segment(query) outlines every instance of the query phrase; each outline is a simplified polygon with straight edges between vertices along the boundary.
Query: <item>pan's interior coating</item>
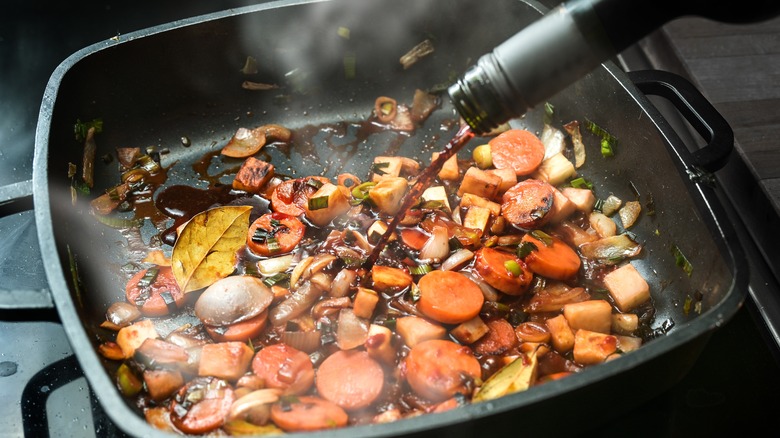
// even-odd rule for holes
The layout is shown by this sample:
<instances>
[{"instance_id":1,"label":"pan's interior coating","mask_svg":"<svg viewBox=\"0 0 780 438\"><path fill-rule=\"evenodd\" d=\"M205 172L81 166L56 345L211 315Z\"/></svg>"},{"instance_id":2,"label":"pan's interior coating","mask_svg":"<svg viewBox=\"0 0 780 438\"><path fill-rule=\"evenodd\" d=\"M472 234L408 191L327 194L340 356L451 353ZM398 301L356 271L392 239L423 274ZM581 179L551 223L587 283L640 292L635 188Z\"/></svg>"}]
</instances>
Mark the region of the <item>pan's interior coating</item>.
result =
<instances>
[{"instance_id":1,"label":"pan's interior coating","mask_svg":"<svg viewBox=\"0 0 780 438\"><path fill-rule=\"evenodd\" d=\"M373 156L390 151L425 162L454 135L457 117L447 102L413 135L384 132L361 138L354 123L368 120L376 97L385 95L410 104L415 88L430 89L449 84L480 56L538 16L538 11L526 2L507 0L479 4L469 1L367 0L325 2L230 13L215 19L133 37L120 37L121 43L105 42L105 48L84 55L61 78L49 127L48 176L53 225L63 275L71 285L70 299L95 349L107 333L98 328L110 303L124 299L124 284L131 273L122 267L143 257L120 232L96 223L90 215L74 213L69 188L68 163L81 163L81 145L72 138L74 121L102 118L105 129L97 136L98 157L114 153L115 147L154 147L171 151L162 157L163 166L171 166L166 184L209 185L191 166L208 153L220 149L238 128L278 123L294 130L313 125L331 129L314 138L314 145L295 144L288 151L269 148L267 158L284 174L333 176L343 170L364 175ZM612 193L624 200L638 198L645 208L651 199L656 214L645 215L632 230L646 247L634 264L649 282L657 314L654 326L672 333L686 329L700 313L686 310L685 300L701 295L701 313L716 310L733 287L732 271L705 218L679 171L680 165L667 149L666 141L632 93L606 69L601 68L552 99L557 124L589 118L620 139L614 158L602 158L594 145L581 175L595 184L598 197ZM534 396L518 394L509 404L467 408L460 421L521 406L534 399L567 392L558 382ZM120 177L115 160L107 165L97 159L94 194L116 184ZM431 39L436 51L404 71L398 58L424 39ZM229 182L240 161L215 158L208 170L211 175L226 173L221 182ZM541 108L512 123L538 132L542 125ZM671 247L676 244L694 265L690 277L675 262ZM243 80L280 85L276 90L250 91L241 87ZM608 363L602 379L637 366L628 358L625 365ZM240 71L249 55L257 60L258 72L248 75ZM72 286L72 259L77 263L80 285ZM403 426L383 426L376 433L398 433ZM143 238L145 242L159 230L145 225ZM416 424L415 428L442 425L435 420ZM344 67L354 59L354 78ZM349 39L339 34L339 28L349 29ZM190 139L190 147L182 145L182 136ZM673 383L674 376L658 385ZM104 362L107 373L114 365ZM446 422L459 417L444 415Z\"/></svg>"}]
</instances>

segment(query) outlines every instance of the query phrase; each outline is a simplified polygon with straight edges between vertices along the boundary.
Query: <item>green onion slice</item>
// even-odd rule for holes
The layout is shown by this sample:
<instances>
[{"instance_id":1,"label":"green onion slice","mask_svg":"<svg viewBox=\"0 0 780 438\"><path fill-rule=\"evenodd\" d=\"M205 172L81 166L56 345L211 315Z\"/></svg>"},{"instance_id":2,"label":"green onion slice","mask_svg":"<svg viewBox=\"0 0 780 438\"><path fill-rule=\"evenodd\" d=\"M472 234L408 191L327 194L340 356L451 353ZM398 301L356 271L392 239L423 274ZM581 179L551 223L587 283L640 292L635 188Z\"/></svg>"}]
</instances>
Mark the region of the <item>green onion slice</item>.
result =
<instances>
[{"instance_id":1,"label":"green onion slice","mask_svg":"<svg viewBox=\"0 0 780 438\"><path fill-rule=\"evenodd\" d=\"M504 266L508 272L512 274L513 276L518 277L523 274L522 273L522 269L518 263L514 260L508 260L504 262Z\"/></svg>"},{"instance_id":2,"label":"green onion slice","mask_svg":"<svg viewBox=\"0 0 780 438\"><path fill-rule=\"evenodd\" d=\"M543 242L545 246L551 246L553 243L553 239L551 236L544 232L540 230L534 230L530 232L531 236Z\"/></svg>"},{"instance_id":3,"label":"green onion slice","mask_svg":"<svg viewBox=\"0 0 780 438\"><path fill-rule=\"evenodd\" d=\"M322 197L310 198L308 200L308 209L311 211L328 208L328 196L320 196Z\"/></svg>"},{"instance_id":4,"label":"green onion slice","mask_svg":"<svg viewBox=\"0 0 780 438\"><path fill-rule=\"evenodd\" d=\"M524 258L528 255L534 250L538 250L537 246L532 242L525 241L519 244L516 251L516 255L520 258Z\"/></svg>"},{"instance_id":5,"label":"green onion slice","mask_svg":"<svg viewBox=\"0 0 780 438\"><path fill-rule=\"evenodd\" d=\"M307 179L306 184L307 185L316 189L322 188L323 184L320 180L314 178L311 178Z\"/></svg>"},{"instance_id":6,"label":"green onion slice","mask_svg":"<svg viewBox=\"0 0 780 438\"><path fill-rule=\"evenodd\" d=\"M593 184L582 177L578 177L570 181L570 185L575 188L582 188L591 189L592 191L593 185Z\"/></svg>"},{"instance_id":7,"label":"green onion slice","mask_svg":"<svg viewBox=\"0 0 780 438\"><path fill-rule=\"evenodd\" d=\"M274 275L263 279L264 284L269 287L283 283L287 282L290 278L289 274L282 273L278 273Z\"/></svg>"},{"instance_id":8,"label":"green onion slice","mask_svg":"<svg viewBox=\"0 0 780 438\"><path fill-rule=\"evenodd\" d=\"M693 267L681 250L676 244L672 244L671 250L673 255L675 258L675 262L677 266L682 268L683 270L688 276L692 276Z\"/></svg>"},{"instance_id":9,"label":"green onion slice","mask_svg":"<svg viewBox=\"0 0 780 438\"><path fill-rule=\"evenodd\" d=\"M363 200L367 198L369 190L377 184L374 182L365 182L357 186L352 189L352 196L357 200Z\"/></svg>"},{"instance_id":10,"label":"green onion slice","mask_svg":"<svg viewBox=\"0 0 780 438\"><path fill-rule=\"evenodd\" d=\"M268 236L266 239L265 243L267 246L269 252L272 253L276 253L280 251L281 251L281 247L276 238L272 236Z\"/></svg>"},{"instance_id":11,"label":"green onion slice","mask_svg":"<svg viewBox=\"0 0 780 438\"><path fill-rule=\"evenodd\" d=\"M414 275L424 275L432 271L434 269L428 264L421 264L423 265L414 266L410 267L410 272Z\"/></svg>"},{"instance_id":12,"label":"green onion slice","mask_svg":"<svg viewBox=\"0 0 780 438\"><path fill-rule=\"evenodd\" d=\"M378 175L384 175L388 173L384 170L384 169L389 167L391 163L387 162L376 162L372 164L371 169L372 172L377 174Z\"/></svg>"}]
</instances>

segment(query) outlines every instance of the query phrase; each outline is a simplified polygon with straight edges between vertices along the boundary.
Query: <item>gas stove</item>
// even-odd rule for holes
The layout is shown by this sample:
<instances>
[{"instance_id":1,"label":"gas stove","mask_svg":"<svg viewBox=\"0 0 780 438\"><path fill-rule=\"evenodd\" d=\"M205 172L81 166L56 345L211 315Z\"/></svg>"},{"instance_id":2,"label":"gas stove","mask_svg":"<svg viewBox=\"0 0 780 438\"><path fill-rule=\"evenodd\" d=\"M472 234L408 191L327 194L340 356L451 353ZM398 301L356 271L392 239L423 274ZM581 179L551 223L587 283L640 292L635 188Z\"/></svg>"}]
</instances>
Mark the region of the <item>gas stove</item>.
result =
<instances>
[{"instance_id":1,"label":"gas stove","mask_svg":"<svg viewBox=\"0 0 780 438\"><path fill-rule=\"evenodd\" d=\"M118 427L107 417L84 377L50 300L37 241L30 190L35 127L41 98L50 74L63 59L81 48L113 36L162 23L255 2L189 0L141 7L134 3L81 1L78 5L62 5L56 1L4 3L0 23L0 237L0 400L0 436L44 437L49 436L103 437L124 436ZM775 276L743 228L738 227L752 266L750 299L734 318L712 336L690 373L675 387L607 425L596 420L582 430L603 435L675 436L679 435L712 436L738 431L743 433L767 424L767 418L774 418L775 395L772 389L780 387L778 342L771 319L772 307L764 297L780 295ZM627 69L643 63L633 48L620 58ZM10 198L20 198L12 203L4 202Z\"/></svg>"}]
</instances>

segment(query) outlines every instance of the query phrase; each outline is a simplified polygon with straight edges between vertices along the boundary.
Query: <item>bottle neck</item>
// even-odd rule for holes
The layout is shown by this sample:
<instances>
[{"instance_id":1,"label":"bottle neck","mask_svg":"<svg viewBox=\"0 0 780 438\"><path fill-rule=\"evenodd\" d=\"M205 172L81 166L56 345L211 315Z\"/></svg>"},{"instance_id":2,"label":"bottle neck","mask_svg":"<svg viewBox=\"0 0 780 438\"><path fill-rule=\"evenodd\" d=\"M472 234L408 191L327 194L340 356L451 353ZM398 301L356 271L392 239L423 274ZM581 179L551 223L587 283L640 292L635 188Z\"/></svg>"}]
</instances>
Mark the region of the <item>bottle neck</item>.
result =
<instances>
[{"instance_id":1,"label":"bottle neck","mask_svg":"<svg viewBox=\"0 0 780 438\"><path fill-rule=\"evenodd\" d=\"M780 0L744 0L738 12L732 3L707 0L571 0L557 7L479 59L448 91L456 110L476 133L485 133L541 103L594 69L602 62L618 53L670 20L683 15L699 15L723 21L736 22L756 21L780 14Z\"/></svg>"},{"instance_id":2,"label":"bottle neck","mask_svg":"<svg viewBox=\"0 0 780 438\"><path fill-rule=\"evenodd\" d=\"M540 103L588 72L614 53L607 36L590 0L575 0L558 7L496 47L493 51L482 56L449 90L450 98L459 113L476 133L485 133L514 117L524 114L528 109Z\"/></svg>"}]
</instances>

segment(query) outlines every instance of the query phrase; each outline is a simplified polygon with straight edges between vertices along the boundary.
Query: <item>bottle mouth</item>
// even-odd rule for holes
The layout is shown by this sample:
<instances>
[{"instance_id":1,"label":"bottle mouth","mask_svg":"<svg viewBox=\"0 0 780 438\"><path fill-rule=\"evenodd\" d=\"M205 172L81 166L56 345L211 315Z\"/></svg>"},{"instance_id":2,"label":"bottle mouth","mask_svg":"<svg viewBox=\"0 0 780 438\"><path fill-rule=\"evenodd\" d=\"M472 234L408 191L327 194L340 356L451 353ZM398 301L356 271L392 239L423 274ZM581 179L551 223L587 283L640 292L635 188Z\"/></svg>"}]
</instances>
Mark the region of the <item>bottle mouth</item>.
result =
<instances>
[{"instance_id":1,"label":"bottle mouth","mask_svg":"<svg viewBox=\"0 0 780 438\"><path fill-rule=\"evenodd\" d=\"M511 88L500 68L494 54L490 53L481 57L478 62L467 70L465 74L448 88L448 94L457 112L470 127L475 134L483 134L493 130L510 119L515 115L515 106L506 101L507 96L512 96Z\"/></svg>"},{"instance_id":2,"label":"bottle mouth","mask_svg":"<svg viewBox=\"0 0 780 438\"><path fill-rule=\"evenodd\" d=\"M477 65L469 69L463 77L459 79L448 88L448 94L457 112L475 134L482 134L490 131L499 125L491 120L490 115L495 113L495 96L491 96L490 88L487 84L490 80L484 76Z\"/></svg>"}]
</instances>

